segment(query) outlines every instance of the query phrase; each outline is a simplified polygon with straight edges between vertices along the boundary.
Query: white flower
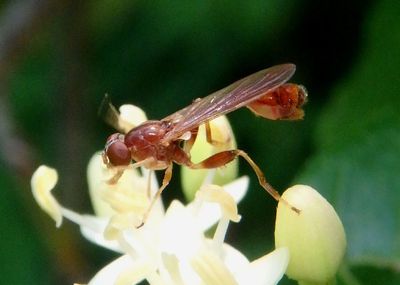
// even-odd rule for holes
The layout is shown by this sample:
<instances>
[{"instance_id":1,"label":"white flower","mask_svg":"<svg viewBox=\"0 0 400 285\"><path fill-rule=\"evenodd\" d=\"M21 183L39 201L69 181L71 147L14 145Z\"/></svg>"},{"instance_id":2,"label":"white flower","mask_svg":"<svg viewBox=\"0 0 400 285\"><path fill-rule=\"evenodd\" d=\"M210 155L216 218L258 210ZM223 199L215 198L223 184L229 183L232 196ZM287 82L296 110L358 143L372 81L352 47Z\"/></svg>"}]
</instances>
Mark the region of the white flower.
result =
<instances>
[{"instance_id":1,"label":"white flower","mask_svg":"<svg viewBox=\"0 0 400 285\"><path fill-rule=\"evenodd\" d=\"M109 284L123 285L128 284L136 284L144 280L151 284L183 285L210 284L232 285L247 284L276 284L284 274L289 260L289 251L284 246L251 262L239 251L224 242L230 220L237 223L240 219L237 209L237 202L241 200L246 193L249 181L247 177L242 177L222 187L208 184L202 186L197 192L194 200L185 206L177 200L173 200L165 212L161 199L156 202L143 226L138 228L158 187L155 177L147 169L127 169L116 184L110 185L106 183L110 170L103 164L100 154L96 154L89 163L88 172L89 190L96 215L82 215L61 206L51 194L58 178L57 171L46 166L40 166L32 176L31 184L34 197L41 208L51 216L59 227L65 218L79 225L82 234L89 240L103 247L119 252L121 256L100 270L90 281L90 285ZM131 106L126 106L120 109L122 119L119 127L128 129L146 119L144 113ZM205 232L217 223L212 239L205 236ZM213 171L205 175L204 181L212 181Z\"/></svg>"},{"instance_id":2,"label":"white flower","mask_svg":"<svg viewBox=\"0 0 400 285\"><path fill-rule=\"evenodd\" d=\"M110 216L81 215L63 207L51 196L50 190L55 186L57 179L56 170L41 165L32 177L32 190L37 201L46 212L57 221L57 225L61 224L58 213L80 226L82 234L91 241L104 247L120 252L121 256L98 272L88 284L136 284L145 279L151 284L248 284L249 279L254 284L276 284L284 274L288 261L288 249L281 248L252 262L236 249L223 242L230 219L237 222L241 218L237 213L236 203L244 196L248 185L248 177L242 177L223 187L214 185L201 187L193 202L185 206L177 200L173 201L164 214L161 202L156 205L144 226L140 228L135 227L141 207L133 207L134 211L128 211L123 206L119 209L112 209ZM129 204L136 196L143 200L143 188L131 186L131 192L126 191L126 184L132 182L125 178L118 186L111 186L107 195L102 194L105 201L111 204L119 199ZM218 221L213 238L206 238L204 232ZM91 167L102 167L100 156L96 155L90 163ZM136 173L139 179L147 180L147 177L141 177ZM42 201L54 201L49 203Z\"/></svg>"}]
</instances>

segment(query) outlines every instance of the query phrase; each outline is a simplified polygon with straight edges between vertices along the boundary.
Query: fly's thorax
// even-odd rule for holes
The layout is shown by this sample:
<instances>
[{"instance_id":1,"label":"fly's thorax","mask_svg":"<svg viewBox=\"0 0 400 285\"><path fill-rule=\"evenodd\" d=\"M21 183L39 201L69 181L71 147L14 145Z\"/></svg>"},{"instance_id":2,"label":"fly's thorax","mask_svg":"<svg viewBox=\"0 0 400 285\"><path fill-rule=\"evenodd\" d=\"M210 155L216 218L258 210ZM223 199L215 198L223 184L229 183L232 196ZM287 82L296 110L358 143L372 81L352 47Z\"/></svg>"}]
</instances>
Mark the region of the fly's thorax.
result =
<instances>
[{"instance_id":1,"label":"fly's thorax","mask_svg":"<svg viewBox=\"0 0 400 285\"><path fill-rule=\"evenodd\" d=\"M168 127L165 122L161 121L148 121L135 128L128 132L125 136L125 142L126 146L130 149L132 158L136 161L140 161L151 158L154 158L155 161L162 160L166 160L166 156L165 154L168 150L169 145L161 144L161 141L165 135L168 129Z\"/></svg>"}]
</instances>

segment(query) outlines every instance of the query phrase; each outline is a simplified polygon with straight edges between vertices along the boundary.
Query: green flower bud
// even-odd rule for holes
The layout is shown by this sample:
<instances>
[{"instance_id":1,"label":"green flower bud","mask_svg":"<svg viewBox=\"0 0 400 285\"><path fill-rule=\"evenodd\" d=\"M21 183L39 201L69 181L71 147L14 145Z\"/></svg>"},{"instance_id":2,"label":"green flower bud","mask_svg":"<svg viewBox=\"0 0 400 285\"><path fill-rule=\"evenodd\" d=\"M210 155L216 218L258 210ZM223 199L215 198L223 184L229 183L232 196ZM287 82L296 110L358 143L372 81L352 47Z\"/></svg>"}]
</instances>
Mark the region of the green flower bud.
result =
<instances>
[{"instance_id":1,"label":"green flower bud","mask_svg":"<svg viewBox=\"0 0 400 285\"><path fill-rule=\"evenodd\" d=\"M332 282L344 255L346 246L346 239L344 229L340 219L332 206L315 190L309 186L301 185L296 185L286 190L282 196L282 198L278 205L276 221L275 236L275 241L276 247L288 247L290 254L290 260L286 274L291 278L299 281L300 284L329 284ZM302 211L298 214L289 207L293 206Z\"/></svg>"}]
</instances>

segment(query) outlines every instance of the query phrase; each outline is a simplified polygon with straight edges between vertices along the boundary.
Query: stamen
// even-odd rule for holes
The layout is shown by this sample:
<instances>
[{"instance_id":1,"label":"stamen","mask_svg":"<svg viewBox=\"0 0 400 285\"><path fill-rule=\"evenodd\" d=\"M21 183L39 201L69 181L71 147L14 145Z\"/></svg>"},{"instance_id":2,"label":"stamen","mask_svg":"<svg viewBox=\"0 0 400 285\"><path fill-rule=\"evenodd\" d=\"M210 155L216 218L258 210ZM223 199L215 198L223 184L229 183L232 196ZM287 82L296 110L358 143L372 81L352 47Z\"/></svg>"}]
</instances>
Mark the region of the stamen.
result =
<instances>
[{"instance_id":1,"label":"stamen","mask_svg":"<svg viewBox=\"0 0 400 285\"><path fill-rule=\"evenodd\" d=\"M221 255L222 246L224 242L226 234L228 229L229 223L230 220L224 217L222 217L219 221L213 237L213 246Z\"/></svg>"},{"instance_id":2,"label":"stamen","mask_svg":"<svg viewBox=\"0 0 400 285\"><path fill-rule=\"evenodd\" d=\"M77 213L66 208L62 207L61 208L61 212L63 216L64 217L70 221L80 226L81 227L85 227L95 231L97 228L93 223L87 220L86 220L84 216Z\"/></svg>"},{"instance_id":3,"label":"stamen","mask_svg":"<svg viewBox=\"0 0 400 285\"><path fill-rule=\"evenodd\" d=\"M216 173L215 169L211 169L207 171L207 175L203 181L201 187L199 191L202 191L203 187L212 183L212 181L214 178ZM204 201L204 200L200 194L199 197L196 193L196 198L193 202L193 212L195 216L197 216Z\"/></svg>"}]
</instances>

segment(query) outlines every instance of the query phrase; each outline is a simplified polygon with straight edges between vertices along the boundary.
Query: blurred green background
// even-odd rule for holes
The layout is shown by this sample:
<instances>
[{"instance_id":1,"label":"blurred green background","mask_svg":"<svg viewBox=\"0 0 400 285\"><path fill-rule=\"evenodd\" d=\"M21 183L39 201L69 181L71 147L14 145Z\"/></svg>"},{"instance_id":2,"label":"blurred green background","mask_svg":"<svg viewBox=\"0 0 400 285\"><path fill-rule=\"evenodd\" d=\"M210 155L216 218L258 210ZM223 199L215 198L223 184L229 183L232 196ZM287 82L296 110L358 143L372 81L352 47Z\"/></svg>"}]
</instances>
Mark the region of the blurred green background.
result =
<instances>
[{"instance_id":1,"label":"blurred green background","mask_svg":"<svg viewBox=\"0 0 400 285\"><path fill-rule=\"evenodd\" d=\"M0 2L0 201L1 251L0 284L60 284L85 283L98 270L117 255L93 245L80 236L78 228L68 222L56 230L53 221L40 210L33 200L29 185L30 175L39 164L46 164L59 169L60 181L55 192L62 204L82 213L91 211L85 178L86 164L93 153L103 147L106 138L112 131L96 114L104 93L109 93L115 104L133 103L143 108L150 118L161 118L190 103L194 98L201 97L251 73L275 64L290 62L297 64L297 72L292 81L304 84L310 93L304 121L298 122L273 122L256 118L246 110L239 110L229 115L240 148L246 150L260 165L271 184L282 191L292 184L306 183L318 189L335 207L343 221L347 233L348 249L345 263L338 276L339 284L400 284L400 84L400 2L396 0L368 1L267 0L231 1L114 1L108 0L86 1L15 0ZM243 221L230 227L227 240L253 259L273 249L274 216L276 203L258 186L255 175L242 160L239 171L252 177L251 189L239 207ZM183 195L179 192L179 171L175 171L173 182L163 198L167 201ZM284 280L280 284L295 284L289 280Z\"/></svg>"}]
</instances>

